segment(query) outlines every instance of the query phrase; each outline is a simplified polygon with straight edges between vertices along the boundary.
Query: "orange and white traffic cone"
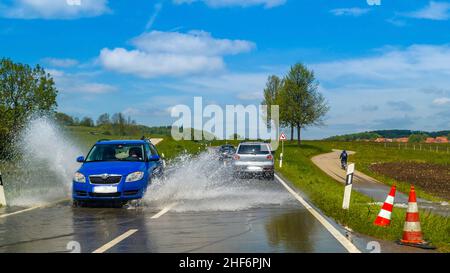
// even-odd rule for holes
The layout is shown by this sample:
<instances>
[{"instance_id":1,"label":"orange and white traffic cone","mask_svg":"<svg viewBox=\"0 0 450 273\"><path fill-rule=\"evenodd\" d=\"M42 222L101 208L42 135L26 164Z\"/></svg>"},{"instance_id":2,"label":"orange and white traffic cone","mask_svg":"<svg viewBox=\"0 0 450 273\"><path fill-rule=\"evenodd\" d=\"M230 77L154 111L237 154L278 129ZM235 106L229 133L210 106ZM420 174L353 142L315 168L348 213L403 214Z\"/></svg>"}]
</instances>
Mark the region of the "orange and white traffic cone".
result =
<instances>
[{"instance_id":1,"label":"orange and white traffic cone","mask_svg":"<svg viewBox=\"0 0 450 273\"><path fill-rule=\"evenodd\" d=\"M418 208L414 186L411 186L411 188L408 202L408 206L406 214L406 219L403 230L403 235L402 239L398 241L399 244L423 248L428 249L436 249L427 242L423 239L423 235L421 229Z\"/></svg>"},{"instance_id":2,"label":"orange and white traffic cone","mask_svg":"<svg viewBox=\"0 0 450 273\"><path fill-rule=\"evenodd\" d=\"M380 226L384 227L390 225L391 219L392 210L394 205L394 200L396 191L396 187L394 184L391 188L390 192L385 201L377 217L374 222L374 225Z\"/></svg>"}]
</instances>

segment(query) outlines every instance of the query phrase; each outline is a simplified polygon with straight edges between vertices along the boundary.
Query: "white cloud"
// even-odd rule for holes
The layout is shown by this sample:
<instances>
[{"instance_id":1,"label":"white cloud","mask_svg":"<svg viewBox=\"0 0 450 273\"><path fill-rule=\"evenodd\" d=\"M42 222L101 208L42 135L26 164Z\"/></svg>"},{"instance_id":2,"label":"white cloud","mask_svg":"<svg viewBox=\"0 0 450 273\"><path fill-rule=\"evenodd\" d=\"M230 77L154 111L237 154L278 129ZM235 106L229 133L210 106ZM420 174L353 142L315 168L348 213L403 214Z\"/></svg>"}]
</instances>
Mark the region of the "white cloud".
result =
<instances>
[{"instance_id":1,"label":"white cloud","mask_svg":"<svg viewBox=\"0 0 450 273\"><path fill-rule=\"evenodd\" d=\"M428 5L422 9L421 9L417 11L405 14L404 15L408 17L416 18L420 19L439 20L446 20L450 19L450 3L446 2L442 2L430 1Z\"/></svg>"},{"instance_id":2,"label":"white cloud","mask_svg":"<svg viewBox=\"0 0 450 273\"><path fill-rule=\"evenodd\" d=\"M163 87L168 89L182 92L191 95L199 95L215 99L224 96L231 101L238 99L241 101L253 101L259 104L262 100L262 90L264 89L268 76L274 74L279 74L277 70L268 72L240 73L220 73L213 76L196 76L183 78L176 82L163 84Z\"/></svg>"},{"instance_id":3,"label":"white cloud","mask_svg":"<svg viewBox=\"0 0 450 273\"><path fill-rule=\"evenodd\" d=\"M255 46L252 42L240 40L218 39L213 38L209 33L201 31L191 31L187 33L152 31L141 35L131 41L131 44L137 49L129 50L122 48L109 49L107 48L102 49L99 58L100 63L108 70L116 71L121 73L132 74L145 78L151 78L161 76L178 76L191 74L204 73L222 70L225 66L223 59L224 55L233 55L251 51Z\"/></svg>"},{"instance_id":4,"label":"white cloud","mask_svg":"<svg viewBox=\"0 0 450 273\"><path fill-rule=\"evenodd\" d=\"M407 82L419 80L424 84L435 82L433 81L441 82L450 77L450 46L446 45L439 46L435 45L413 45L405 49L386 49L378 56L371 57L350 59L317 64L313 65L314 69L324 78L328 80L335 80L341 78L353 78L379 80L381 79L396 82L402 81Z\"/></svg>"},{"instance_id":5,"label":"white cloud","mask_svg":"<svg viewBox=\"0 0 450 273\"><path fill-rule=\"evenodd\" d=\"M332 125L348 123L354 124L356 128L363 125L368 129L403 128L426 130L442 130L444 123L450 124L450 119L443 114L441 119L430 118L443 109L435 105L448 107L450 100L446 91L450 85L450 45L412 45L405 48L386 47L369 57L355 58L319 63L309 65L316 73L317 77L321 84L323 92L330 103L331 109L327 123ZM379 110L372 112L361 112L361 105L377 105ZM405 111L412 116L399 117L399 111ZM329 134L343 133L343 131L335 132ZM430 107L430 100L435 104ZM441 97L433 101L433 97ZM347 131L355 132L355 129L351 129Z\"/></svg>"},{"instance_id":6,"label":"white cloud","mask_svg":"<svg viewBox=\"0 0 450 273\"><path fill-rule=\"evenodd\" d=\"M433 104L438 105L445 105L450 104L450 98L444 97L440 98L438 98L433 101Z\"/></svg>"},{"instance_id":7,"label":"white cloud","mask_svg":"<svg viewBox=\"0 0 450 273\"><path fill-rule=\"evenodd\" d=\"M97 94L103 94L112 92L117 91L116 87L111 85L95 82L91 82L85 75L81 74L70 74L60 70L52 69L45 70L52 76L55 82L57 88L61 91L65 93L74 93Z\"/></svg>"},{"instance_id":8,"label":"white cloud","mask_svg":"<svg viewBox=\"0 0 450 273\"><path fill-rule=\"evenodd\" d=\"M74 87L82 92L93 94L103 94L112 92L117 90L116 87L107 84L97 83L85 83L76 87Z\"/></svg>"},{"instance_id":9,"label":"white cloud","mask_svg":"<svg viewBox=\"0 0 450 273\"><path fill-rule=\"evenodd\" d=\"M366 8L365 9L361 8L353 7L355 8L341 8L330 10L330 12L336 16L352 16L357 17L365 14L369 12L371 10Z\"/></svg>"},{"instance_id":10,"label":"white cloud","mask_svg":"<svg viewBox=\"0 0 450 273\"><path fill-rule=\"evenodd\" d=\"M227 7L232 7L236 6L241 7L245 7L262 5L266 8L271 8L283 5L285 4L287 0L173 0L174 3L178 4L182 4L186 3L190 4L194 2L198 2L201 1L203 2L210 7L216 8Z\"/></svg>"},{"instance_id":11,"label":"white cloud","mask_svg":"<svg viewBox=\"0 0 450 273\"><path fill-rule=\"evenodd\" d=\"M44 61L43 62L51 66L56 67L64 67L62 68L72 67L78 65L79 63L77 60L73 59L65 58L67 59L51 58L46 58L42 60Z\"/></svg>"},{"instance_id":12,"label":"white cloud","mask_svg":"<svg viewBox=\"0 0 450 273\"><path fill-rule=\"evenodd\" d=\"M70 5L67 0L13 0L6 4L0 4L0 16L8 18L29 19L72 19L84 17L95 17L110 12L108 5L108 0L81 0L80 5Z\"/></svg>"},{"instance_id":13,"label":"white cloud","mask_svg":"<svg viewBox=\"0 0 450 273\"><path fill-rule=\"evenodd\" d=\"M210 56L221 55L232 55L251 51L255 46L253 43L242 40L216 39L211 36L211 34L203 31L195 31L195 30L187 33L154 31L147 33L145 33L132 40L132 44L137 48L146 52L155 53L164 52L176 54L197 55L206 55Z\"/></svg>"}]
</instances>

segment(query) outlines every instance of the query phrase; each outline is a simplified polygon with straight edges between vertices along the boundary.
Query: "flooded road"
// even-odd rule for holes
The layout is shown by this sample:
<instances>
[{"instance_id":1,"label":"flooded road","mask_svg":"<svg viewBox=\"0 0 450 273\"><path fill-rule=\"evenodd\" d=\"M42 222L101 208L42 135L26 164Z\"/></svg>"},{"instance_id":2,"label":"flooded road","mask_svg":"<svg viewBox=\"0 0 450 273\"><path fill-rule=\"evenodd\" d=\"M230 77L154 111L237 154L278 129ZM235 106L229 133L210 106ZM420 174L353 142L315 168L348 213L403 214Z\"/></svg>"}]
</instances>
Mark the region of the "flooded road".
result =
<instances>
[{"instance_id":1,"label":"flooded road","mask_svg":"<svg viewBox=\"0 0 450 273\"><path fill-rule=\"evenodd\" d=\"M140 207L132 207L120 209L102 208L73 208L69 201L56 205L5 217L0 219L0 252L70 252L73 245L79 244L80 252L92 252L132 229L137 230L134 234L108 249L107 252L347 252L333 237L308 211L297 202L275 181L265 181L253 180L259 188L276 193L285 198L282 205L271 204L240 210L205 210L201 211L187 210L184 204L166 213L158 218L151 218L162 211L158 204L150 202Z\"/></svg>"}]
</instances>

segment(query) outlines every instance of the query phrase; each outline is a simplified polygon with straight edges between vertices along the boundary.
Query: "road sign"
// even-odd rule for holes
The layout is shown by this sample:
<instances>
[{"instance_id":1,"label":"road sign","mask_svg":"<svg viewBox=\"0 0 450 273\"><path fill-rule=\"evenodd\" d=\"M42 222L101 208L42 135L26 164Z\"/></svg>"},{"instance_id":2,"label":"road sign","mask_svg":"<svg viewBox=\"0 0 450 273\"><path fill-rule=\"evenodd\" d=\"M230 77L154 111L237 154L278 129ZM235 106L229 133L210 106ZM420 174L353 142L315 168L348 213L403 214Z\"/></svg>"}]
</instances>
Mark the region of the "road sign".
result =
<instances>
[{"instance_id":1,"label":"road sign","mask_svg":"<svg viewBox=\"0 0 450 273\"><path fill-rule=\"evenodd\" d=\"M355 168L355 164L349 164L347 168L346 184L345 186L343 204L343 209L349 209L351 193L353 180L353 176Z\"/></svg>"},{"instance_id":2,"label":"road sign","mask_svg":"<svg viewBox=\"0 0 450 273\"><path fill-rule=\"evenodd\" d=\"M280 155L280 160L279 164L280 168L282 167L282 163L284 154L284 141L287 139L285 134L282 131L279 138L279 139L282 143L282 151Z\"/></svg>"}]
</instances>

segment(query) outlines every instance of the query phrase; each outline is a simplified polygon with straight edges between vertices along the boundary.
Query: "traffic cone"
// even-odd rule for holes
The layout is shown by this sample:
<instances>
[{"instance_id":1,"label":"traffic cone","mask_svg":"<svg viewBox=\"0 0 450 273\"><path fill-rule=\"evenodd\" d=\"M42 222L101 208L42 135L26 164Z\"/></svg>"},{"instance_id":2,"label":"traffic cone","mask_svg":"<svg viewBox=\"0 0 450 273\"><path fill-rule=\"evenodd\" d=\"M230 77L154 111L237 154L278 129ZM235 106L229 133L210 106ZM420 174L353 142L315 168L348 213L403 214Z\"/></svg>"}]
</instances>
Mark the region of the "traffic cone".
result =
<instances>
[{"instance_id":1,"label":"traffic cone","mask_svg":"<svg viewBox=\"0 0 450 273\"><path fill-rule=\"evenodd\" d=\"M391 219L391 215L394 204L394 200L396 191L396 187L394 184L391 188L390 192L385 201L377 217L374 222L374 225L380 226L384 227L390 225Z\"/></svg>"},{"instance_id":2,"label":"traffic cone","mask_svg":"<svg viewBox=\"0 0 450 273\"><path fill-rule=\"evenodd\" d=\"M404 245L418 247L428 249L436 249L427 242L423 239L423 235L421 229L418 208L414 186L411 186L411 188L408 202L408 206L406 214L406 218L403 230L403 235L402 239L398 241L399 244Z\"/></svg>"}]
</instances>

